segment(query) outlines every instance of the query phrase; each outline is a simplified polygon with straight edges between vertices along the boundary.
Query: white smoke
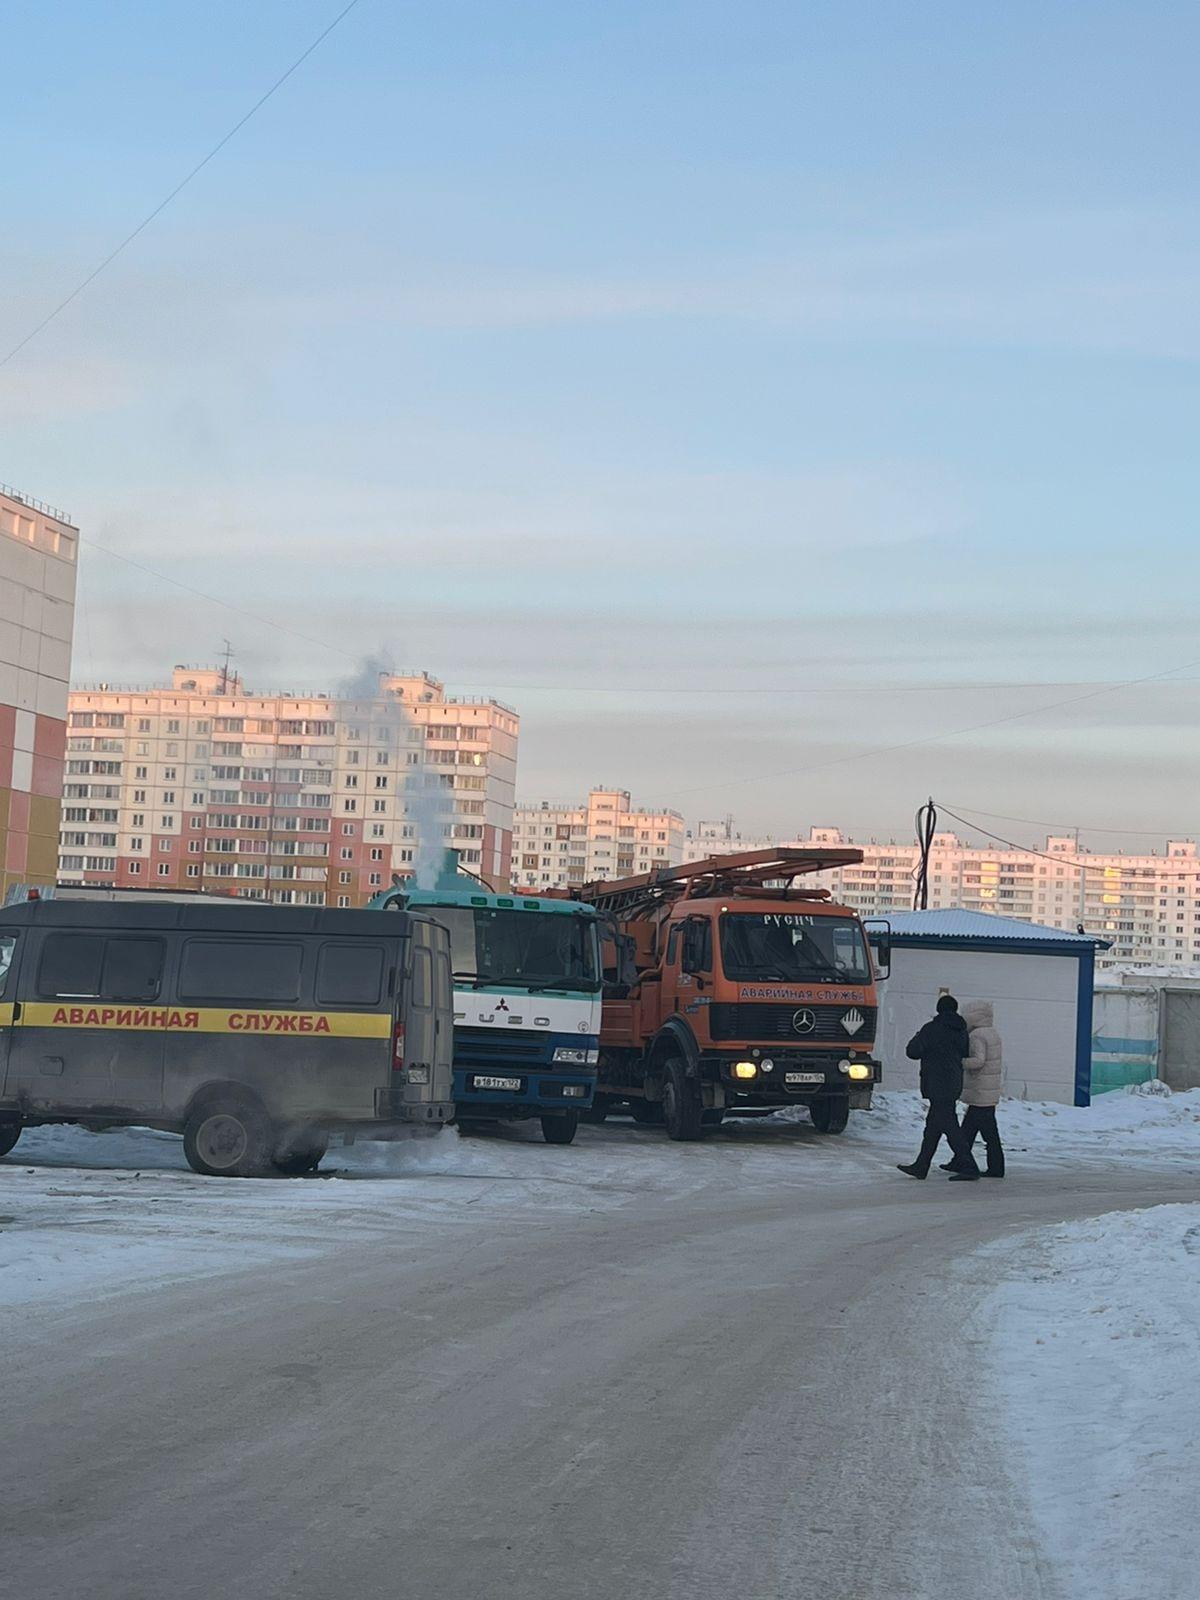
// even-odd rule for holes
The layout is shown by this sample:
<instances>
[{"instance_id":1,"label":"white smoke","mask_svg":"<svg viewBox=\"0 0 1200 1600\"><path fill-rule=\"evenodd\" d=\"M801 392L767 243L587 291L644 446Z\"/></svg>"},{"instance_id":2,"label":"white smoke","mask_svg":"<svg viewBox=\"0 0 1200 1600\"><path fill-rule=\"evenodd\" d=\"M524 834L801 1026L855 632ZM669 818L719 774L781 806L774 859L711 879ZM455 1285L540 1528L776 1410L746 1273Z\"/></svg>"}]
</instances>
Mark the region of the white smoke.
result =
<instances>
[{"instance_id":1,"label":"white smoke","mask_svg":"<svg viewBox=\"0 0 1200 1600\"><path fill-rule=\"evenodd\" d=\"M396 695L386 687L386 680L396 672L391 657L383 652L365 656L355 673L338 686L338 700L355 702L375 728L387 727L401 758L402 821L411 831L411 837L401 836L395 844L413 848L412 873L417 888L434 889L444 862L448 831L453 819L453 768L444 776L427 763L423 729ZM411 730L417 730L420 738L409 738Z\"/></svg>"}]
</instances>

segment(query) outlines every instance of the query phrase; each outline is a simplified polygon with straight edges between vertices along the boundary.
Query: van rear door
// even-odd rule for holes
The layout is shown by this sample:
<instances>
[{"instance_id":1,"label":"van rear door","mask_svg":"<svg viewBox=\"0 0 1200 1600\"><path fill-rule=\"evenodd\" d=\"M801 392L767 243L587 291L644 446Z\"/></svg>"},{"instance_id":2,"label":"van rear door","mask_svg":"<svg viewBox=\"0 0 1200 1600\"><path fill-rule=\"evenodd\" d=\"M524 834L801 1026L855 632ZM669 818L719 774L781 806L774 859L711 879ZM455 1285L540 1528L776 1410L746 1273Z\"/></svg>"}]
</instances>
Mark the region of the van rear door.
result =
<instances>
[{"instance_id":1,"label":"van rear door","mask_svg":"<svg viewBox=\"0 0 1200 1600\"><path fill-rule=\"evenodd\" d=\"M406 1069L424 1069L424 1082L410 1080L404 1097L409 1103L448 1101L452 1098L453 1002L449 936L441 925L414 916L410 924L408 978L398 999L397 1019L404 1025L404 1062Z\"/></svg>"}]
</instances>

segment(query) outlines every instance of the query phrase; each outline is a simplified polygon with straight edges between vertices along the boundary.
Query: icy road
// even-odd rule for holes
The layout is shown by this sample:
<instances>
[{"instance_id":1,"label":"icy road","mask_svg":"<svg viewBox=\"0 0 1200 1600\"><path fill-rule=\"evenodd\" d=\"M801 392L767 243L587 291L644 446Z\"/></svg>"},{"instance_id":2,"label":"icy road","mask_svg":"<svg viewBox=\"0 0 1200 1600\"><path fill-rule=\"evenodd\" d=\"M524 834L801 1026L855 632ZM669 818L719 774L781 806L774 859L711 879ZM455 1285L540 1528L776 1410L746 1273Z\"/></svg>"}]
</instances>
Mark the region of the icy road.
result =
<instances>
[{"instance_id":1,"label":"icy road","mask_svg":"<svg viewBox=\"0 0 1200 1600\"><path fill-rule=\"evenodd\" d=\"M275 1600L940 1600L952 1593L988 1600L1075 1600L1093 1580L1076 1544L1061 1561L1041 1534L1047 1493L1022 1444L1021 1372L996 1358L996 1288L1050 1257L1018 1243L1026 1229L1194 1197L1199 1095L1166 1102L1127 1096L1087 1113L1016 1106L1008 1122L1010 1178L970 1185L905 1180L892 1163L913 1154L916 1101L896 1095L839 1141L821 1139L803 1122L739 1125L693 1147L620 1123L583 1131L574 1149L553 1151L519 1134L330 1152L335 1178L273 1183L219 1182L186 1173L177 1141L149 1133L34 1132L0 1166L0 1359L6 1413L0 1527L4 1588L25 1600L208 1600L217 1594ZM1008 1349L1055 1306L1044 1288L1007 1327Z\"/></svg>"}]
</instances>

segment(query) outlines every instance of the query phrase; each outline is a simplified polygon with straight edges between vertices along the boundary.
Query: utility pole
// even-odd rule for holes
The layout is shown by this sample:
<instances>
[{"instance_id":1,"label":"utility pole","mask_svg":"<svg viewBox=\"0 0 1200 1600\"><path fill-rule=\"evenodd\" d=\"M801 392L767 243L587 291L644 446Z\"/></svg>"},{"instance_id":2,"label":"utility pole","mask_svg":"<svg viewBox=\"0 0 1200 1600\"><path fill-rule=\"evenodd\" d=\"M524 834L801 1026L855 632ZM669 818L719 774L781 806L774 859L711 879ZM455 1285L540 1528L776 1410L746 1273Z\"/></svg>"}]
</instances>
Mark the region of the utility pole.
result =
<instances>
[{"instance_id":1,"label":"utility pole","mask_svg":"<svg viewBox=\"0 0 1200 1600\"><path fill-rule=\"evenodd\" d=\"M224 648L221 683L221 692L224 696L229 693L230 661L234 653L230 642L227 638L223 640Z\"/></svg>"}]
</instances>

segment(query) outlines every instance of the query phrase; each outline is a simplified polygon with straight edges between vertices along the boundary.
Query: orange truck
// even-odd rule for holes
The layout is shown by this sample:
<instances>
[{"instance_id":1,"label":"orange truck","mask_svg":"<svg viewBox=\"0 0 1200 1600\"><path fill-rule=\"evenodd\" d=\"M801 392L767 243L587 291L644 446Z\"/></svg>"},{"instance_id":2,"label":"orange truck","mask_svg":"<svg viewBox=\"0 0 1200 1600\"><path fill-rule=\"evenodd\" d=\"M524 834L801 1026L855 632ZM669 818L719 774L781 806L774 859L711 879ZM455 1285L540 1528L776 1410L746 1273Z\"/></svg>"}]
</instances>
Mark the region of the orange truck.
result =
<instances>
[{"instance_id":1,"label":"orange truck","mask_svg":"<svg viewBox=\"0 0 1200 1600\"><path fill-rule=\"evenodd\" d=\"M785 1105L805 1105L819 1132L842 1133L852 1108L868 1108L881 1068L873 1054L878 1010L876 966L863 924L851 909L831 902L828 890L795 886L806 875L862 860L861 850L799 846L716 857L618 881L597 882L577 892L606 917L605 981L594 1119L624 1108L640 1123L664 1123L672 1140L695 1140L728 1116L764 1115ZM887 962L886 932L874 937L879 960Z\"/></svg>"}]
</instances>

